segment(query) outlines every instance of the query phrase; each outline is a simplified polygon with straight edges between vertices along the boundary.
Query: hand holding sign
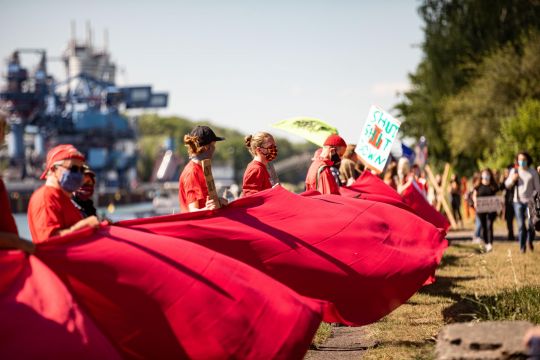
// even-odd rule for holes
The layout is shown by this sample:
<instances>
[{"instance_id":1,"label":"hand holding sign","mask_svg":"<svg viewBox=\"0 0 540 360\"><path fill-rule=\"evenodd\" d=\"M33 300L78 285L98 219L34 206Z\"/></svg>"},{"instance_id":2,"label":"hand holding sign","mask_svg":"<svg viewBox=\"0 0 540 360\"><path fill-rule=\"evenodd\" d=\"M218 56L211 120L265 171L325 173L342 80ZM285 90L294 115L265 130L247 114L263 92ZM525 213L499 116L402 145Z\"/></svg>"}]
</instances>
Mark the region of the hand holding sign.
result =
<instances>
[{"instance_id":1,"label":"hand holding sign","mask_svg":"<svg viewBox=\"0 0 540 360\"><path fill-rule=\"evenodd\" d=\"M480 196L476 198L476 202L475 204L477 213L501 212L504 205L504 196Z\"/></svg>"},{"instance_id":2,"label":"hand holding sign","mask_svg":"<svg viewBox=\"0 0 540 360\"><path fill-rule=\"evenodd\" d=\"M373 105L372 105L362 131L355 151L366 166L380 173L383 170L388 158L393 143L396 139L401 122L383 110Z\"/></svg>"}]
</instances>

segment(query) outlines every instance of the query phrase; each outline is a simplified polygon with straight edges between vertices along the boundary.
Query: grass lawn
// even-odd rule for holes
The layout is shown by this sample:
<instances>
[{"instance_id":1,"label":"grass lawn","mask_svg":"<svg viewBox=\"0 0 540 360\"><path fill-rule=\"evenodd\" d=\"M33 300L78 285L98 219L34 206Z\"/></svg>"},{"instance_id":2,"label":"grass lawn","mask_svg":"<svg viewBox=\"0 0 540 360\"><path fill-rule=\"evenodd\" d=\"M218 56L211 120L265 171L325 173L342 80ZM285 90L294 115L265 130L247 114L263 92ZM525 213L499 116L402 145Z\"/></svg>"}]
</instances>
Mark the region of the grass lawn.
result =
<instances>
[{"instance_id":1,"label":"grass lawn","mask_svg":"<svg viewBox=\"0 0 540 360\"><path fill-rule=\"evenodd\" d=\"M538 323L540 314L540 242L537 242L537 250L533 253L520 254L517 242L496 242L492 253L483 253L478 245L473 244L469 241L451 243L445 254L437 272L437 279L434 284L424 287L406 303L381 320L366 327L369 336L379 342L378 346L367 351L363 358L368 359L431 359L435 357L434 351L437 334L445 324L472 320L477 321L488 319L523 319Z\"/></svg>"}]
</instances>

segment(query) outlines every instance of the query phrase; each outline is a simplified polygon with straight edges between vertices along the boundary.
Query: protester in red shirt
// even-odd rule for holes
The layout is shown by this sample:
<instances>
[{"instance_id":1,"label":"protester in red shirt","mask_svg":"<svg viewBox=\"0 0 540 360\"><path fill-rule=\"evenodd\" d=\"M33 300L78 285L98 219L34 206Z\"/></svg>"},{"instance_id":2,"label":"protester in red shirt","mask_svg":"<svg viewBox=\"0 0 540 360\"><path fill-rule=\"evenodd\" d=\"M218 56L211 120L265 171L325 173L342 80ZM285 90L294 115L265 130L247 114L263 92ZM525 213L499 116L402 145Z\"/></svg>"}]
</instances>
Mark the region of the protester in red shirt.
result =
<instances>
[{"instance_id":1,"label":"protester in red shirt","mask_svg":"<svg viewBox=\"0 0 540 360\"><path fill-rule=\"evenodd\" d=\"M184 136L184 142L190 156L190 160L183 170L179 180L179 199L180 207L182 212L189 212L201 210L212 210L217 207L213 200L208 197L208 190L205 179L203 170L200 162L205 159L211 159L215 150L215 142L224 140L224 138L216 136L212 129L207 126L196 126L190 133ZM227 201L224 199L220 199L221 205L226 205Z\"/></svg>"},{"instance_id":2,"label":"protester in red shirt","mask_svg":"<svg viewBox=\"0 0 540 360\"><path fill-rule=\"evenodd\" d=\"M254 158L248 165L244 174L243 181L243 195L247 196L272 187L269 174L266 165L277 157L278 151L274 138L268 133L264 132L260 132L254 135L245 136L245 145Z\"/></svg>"},{"instance_id":3,"label":"protester in red shirt","mask_svg":"<svg viewBox=\"0 0 540 360\"><path fill-rule=\"evenodd\" d=\"M418 164L413 164L411 169L411 173L414 175L414 179L419 186L420 189L423 195L427 198L429 187L425 174L420 168Z\"/></svg>"},{"instance_id":4,"label":"protester in red shirt","mask_svg":"<svg viewBox=\"0 0 540 360\"><path fill-rule=\"evenodd\" d=\"M339 179L339 164L347 146L345 141L340 136L333 134L328 137L325 141L322 149L319 154L316 154L308 171L306 179L306 191L312 190L316 190L323 194L340 194L339 189L340 180Z\"/></svg>"},{"instance_id":5,"label":"protester in red shirt","mask_svg":"<svg viewBox=\"0 0 540 360\"><path fill-rule=\"evenodd\" d=\"M48 151L45 171L40 178L46 179L46 183L31 195L28 210L28 220L33 243L42 243L52 236L65 235L85 227L91 227L95 228L99 226L99 222L96 216L91 216L84 219L79 211L73 204L71 200L72 192L80 188L83 178L85 157L72 145L59 145Z\"/></svg>"},{"instance_id":6,"label":"protester in red shirt","mask_svg":"<svg viewBox=\"0 0 540 360\"><path fill-rule=\"evenodd\" d=\"M19 237L17 227L11 211L8 194L3 181L0 176L0 249L11 248L20 249L29 252L34 252L34 245L32 242L23 239ZM0 145L2 145L4 141L7 114L6 114L0 110Z\"/></svg>"}]
</instances>

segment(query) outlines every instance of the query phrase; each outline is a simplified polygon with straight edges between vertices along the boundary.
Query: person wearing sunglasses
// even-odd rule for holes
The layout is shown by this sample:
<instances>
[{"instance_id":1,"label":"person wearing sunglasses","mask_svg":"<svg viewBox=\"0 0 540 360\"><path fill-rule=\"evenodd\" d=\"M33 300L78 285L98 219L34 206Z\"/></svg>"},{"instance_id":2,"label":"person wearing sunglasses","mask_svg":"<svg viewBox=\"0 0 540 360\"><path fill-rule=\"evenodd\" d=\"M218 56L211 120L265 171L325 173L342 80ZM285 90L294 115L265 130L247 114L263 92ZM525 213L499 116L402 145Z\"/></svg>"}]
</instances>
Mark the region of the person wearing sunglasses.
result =
<instances>
[{"instance_id":1,"label":"person wearing sunglasses","mask_svg":"<svg viewBox=\"0 0 540 360\"><path fill-rule=\"evenodd\" d=\"M243 181L243 195L246 196L271 188L272 186L269 173L266 167L268 163L274 160L278 154L278 150L274 138L268 133L264 132L260 132L253 135L249 135L245 137L245 145L253 157L253 161L249 163L244 174Z\"/></svg>"},{"instance_id":2,"label":"person wearing sunglasses","mask_svg":"<svg viewBox=\"0 0 540 360\"><path fill-rule=\"evenodd\" d=\"M50 237L66 235L80 229L87 227L97 228L100 224L96 216L90 216L85 219L71 201L72 193L82 187L85 157L73 146L68 144L61 144L48 151L45 170L39 179L46 180L45 184L35 191L31 196L28 209L28 221L33 242L38 243L46 242Z\"/></svg>"},{"instance_id":3,"label":"person wearing sunglasses","mask_svg":"<svg viewBox=\"0 0 540 360\"><path fill-rule=\"evenodd\" d=\"M12 214L8 194L2 178L0 176L0 249L19 249L30 253L34 253L35 245L30 241L19 237L18 230ZM5 133L8 114L0 110L0 146L2 146L4 142Z\"/></svg>"}]
</instances>

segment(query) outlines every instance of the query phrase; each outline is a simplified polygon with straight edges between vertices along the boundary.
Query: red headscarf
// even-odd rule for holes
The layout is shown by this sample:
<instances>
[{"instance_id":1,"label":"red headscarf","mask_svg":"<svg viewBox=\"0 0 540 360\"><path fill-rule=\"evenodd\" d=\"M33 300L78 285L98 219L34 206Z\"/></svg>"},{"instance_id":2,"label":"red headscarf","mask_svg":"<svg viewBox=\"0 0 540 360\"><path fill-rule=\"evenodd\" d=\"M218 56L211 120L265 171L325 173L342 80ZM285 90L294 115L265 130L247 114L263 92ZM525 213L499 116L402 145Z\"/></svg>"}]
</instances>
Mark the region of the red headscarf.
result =
<instances>
[{"instance_id":1,"label":"red headscarf","mask_svg":"<svg viewBox=\"0 0 540 360\"><path fill-rule=\"evenodd\" d=\"M48 172L56 162L69 159L78 159L84 162L85 158L83 154L76 149L73 145L69 144L62 144L58 145L50 150L47 155L46 166L44 171L40 177L40 179L44 180Z\"/></svg>"}]
</instances>

